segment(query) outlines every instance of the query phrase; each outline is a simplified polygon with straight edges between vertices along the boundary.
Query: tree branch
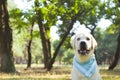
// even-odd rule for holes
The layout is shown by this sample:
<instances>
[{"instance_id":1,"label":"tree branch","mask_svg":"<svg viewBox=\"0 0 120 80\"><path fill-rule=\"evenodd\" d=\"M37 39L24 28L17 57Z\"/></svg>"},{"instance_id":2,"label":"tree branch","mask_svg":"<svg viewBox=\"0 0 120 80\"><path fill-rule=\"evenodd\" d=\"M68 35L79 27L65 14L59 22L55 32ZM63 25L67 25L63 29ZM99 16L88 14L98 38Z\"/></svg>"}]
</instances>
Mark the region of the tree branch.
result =
<instances>
[{"instance_id":1,"label":"tree branch","mask_svg":"<svg viewBox=\"0 0 120 80\"><path fill-rule=\"evenodd\" d=\"M55 59L61 46L64 42L70 32L70 31L73 27L73 26L76 21L78 17L82 16L85 12L83 9L83 11L79 10L78 14L76 14L72 17L70 18L73 20L71 20L67 31L64 35L56 49L54 53L53 58L51 58L50 62L47 69L49 72L51 70L52 66L55 61Z\"/></svg>"}]
</instances>

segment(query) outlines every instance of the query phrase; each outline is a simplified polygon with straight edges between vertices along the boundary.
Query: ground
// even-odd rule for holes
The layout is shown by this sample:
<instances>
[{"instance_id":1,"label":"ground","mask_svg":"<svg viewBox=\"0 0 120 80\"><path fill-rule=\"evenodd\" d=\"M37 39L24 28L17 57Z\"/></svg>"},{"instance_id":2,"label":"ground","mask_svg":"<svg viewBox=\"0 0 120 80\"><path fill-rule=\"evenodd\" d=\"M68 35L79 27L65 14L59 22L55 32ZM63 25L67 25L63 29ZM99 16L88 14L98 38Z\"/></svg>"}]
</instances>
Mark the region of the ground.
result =
<instances>
[{"instance_id":1,"label":"ground","mask_svg":"<svg viewBox=\"0 0 120 80\"><path fill-rule=\"evenodd\" d=\"M45 72L47 71L42 68L44 66L42 65L32 65L32 68L28 70L25 70L26 66L25 63L23 66L23 64L21 65L16 65L16 68L18 72L14 74L12 74L0 73L0 80L2 79L3 80L70 80L71 78L70 73L71 69L71 65L58 65L60 66L55 65L55 67L49 72ZM101 66L99 67L100 69L100 73L103 79L104 80L120 80L120 68L116 68L116 69L112 71L108 71L107 68L107 66Z\"/></svg>"}]
</instances>

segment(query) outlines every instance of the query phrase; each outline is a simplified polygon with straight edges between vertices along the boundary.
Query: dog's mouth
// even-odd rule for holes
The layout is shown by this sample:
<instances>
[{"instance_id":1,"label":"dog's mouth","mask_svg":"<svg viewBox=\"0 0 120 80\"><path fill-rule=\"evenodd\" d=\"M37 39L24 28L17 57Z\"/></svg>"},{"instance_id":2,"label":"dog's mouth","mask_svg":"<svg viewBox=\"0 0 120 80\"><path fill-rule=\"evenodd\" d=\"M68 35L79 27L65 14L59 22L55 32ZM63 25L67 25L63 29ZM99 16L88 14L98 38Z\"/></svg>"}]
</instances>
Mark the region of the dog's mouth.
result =
<instances>
[{"instance_id":1,"label":"dog's mouth","mask_svg":"<svg viewBox=\"0 0 120 80\"><path fill-rule=\"evenodd\" d=\"M86 50L88 49L82 47L82 49L81 47L78 51L78 53L84 55L88 54L90 50Z\"/></svg>"}]
</instances>

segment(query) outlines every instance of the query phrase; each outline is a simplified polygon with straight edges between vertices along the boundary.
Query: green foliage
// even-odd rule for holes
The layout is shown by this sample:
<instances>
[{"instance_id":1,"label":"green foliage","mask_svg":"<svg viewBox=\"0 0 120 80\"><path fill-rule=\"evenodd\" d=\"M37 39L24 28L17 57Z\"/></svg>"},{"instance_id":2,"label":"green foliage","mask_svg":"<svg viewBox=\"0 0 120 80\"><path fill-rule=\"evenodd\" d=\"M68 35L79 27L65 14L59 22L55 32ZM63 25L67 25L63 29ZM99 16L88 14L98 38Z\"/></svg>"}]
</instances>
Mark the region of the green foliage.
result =
<instances>
[{"instance_id":1,"label":"green foliage","mask_svg":"<svg viewBox=\"0 0 120 80\"><path fill-rule=\"evenodd\" d=\"M32 58L32 62L39 63L43 63L43 57L42 52L43 54L42 49L42 48L39 37L35 38L34 37L31 48ZM39 45L38 46L38 44L39 44Z\"/></svg>"},{"instance_id":2,"label":"green foliage","mask_svg":"<svg viewBox=\"0 0 120 80\"><path fill-rule=\"evenodd\" d=\"M73 61L74 53L73 49L70 48L71 44L67 44L70 42L68 41L69 42L65 44L67 45L62 45L59 51L59 53L57 59L61 64L62 62L66 64L71 64ZM59 42L59 40L55 40L53 43L54 50L55 50ZM67 60L67 61L66 62L66 60Z\"/></svg>"},{"instance_id":3,"label":"green foliage","mask_svg":"<svg viewBox=\"0 0 120 80\"><path fill-rule=\"evenodd\" d=\"M10 17L11 23L12 28L18 30L18 33L20 33L20 31L21 31L27 27L28 26L27 22L25 22L24 14L20 9L16 8L14 9L13 9L8 13L10 13Z\"/></svg>"},{"instance_id":4,"label":"green foliage","mask_svg":"<svg viewBox=\"0 0 120 80\"><path fill-rule=\"evenodd\" d=\"M52 45L54 49L56 49L59 42L59 40L55 40Z\"/></svg>"},{"instance_id":5,"label":"green foliage","mask_svg":"<svg viewBox=\"0 0 120 80\"><path fill-rule=\"evenodd\" d=\"M64 54L64 56L62 60L64 63L68 64L72 64L74 55L74 51L71 49L67 49Z\"/></svg>"},{"instance_id":6,"label":"green foliage","mask_svg":"<svg viewBox=\"0 0 120 80\"><path fill-rule=\"evenodd\" d=\"M29 31L30 33L29 29L33 24L33 22L36 22L36 16L32 9L30 10L27 11L29 12L25 12L17 8L15 8L11 10L10 13L10 17L11 21L10 23L13 29L13 50L15 55L18 56L22 56L22 57L24 56L25 58L24 54L26 54L26 45L29 38L30 40L30 36L31 38ZM31 56L33 57L33 62L35 62L36 55L38 57L37 55L41 55L39 54L42 52L38 51L41 49L39 45L40 45L40 42L38 46L35 45L39 43L36 42L38 42L39 36L38 37L39 33L37 29L36 30L36 25L32 35L33 38L37 37L38 38L37 40L35 39L32 44L32 53L35 53ZM40 57L42 56L38 56ZM37 49L34 49L35 48Z\"/></svg>"},{"instance_id":7,"label":"green foliage","mask_svg":"<svg viewBox=\"0 0 120 80\"><path fill-rule=\"evenodd\" d=\"M97 42L98 42L98 45L101 44L101 42L103 38L104 32L106 32L102 29L98 27L98 28L95 29L94 34L95 37ZM98 47L99 47L100 46L98 46Z\"/></svg>"},{"instance_id":8,"label":"green foliage","mask_svg":"<svg viewBox=\"0 0 120 80\"><path fill-rule=\"evenodd\" d=\"M95 32L95 36L98 43L98 46L96 52L96 57L99 64L100 64L104 63L109 64L109 63L112 59L116 49L117 44L116 39L117 41L117 34L113 33L115 34L111 33L111 31L109 31L109 30L111 26L109 27L107 27L109 28L104 31L101 31L100 28L97 28Z\"/></svg>"},{"instance_id":9,"label":"green foliage","mask_svg":"<svg viewBox=\"0 0 120 80\"><path fill-rule=\"evenodd\" d=\"M59 62L60 64L62 61L62 59L66 50L64 47L65 46L62 46L59 51L59 53L57 59ZM57 47L59 43L59 40L55 40L52 44L53 48L53 53Z\"/></svg>"},{"instance_id":10,"label":"green foliage","mask_svg":"<svg viewBox=\"0 0 120 80\"><path fill-rule=\"evenodd\" d=\"M115 34L119 33L119 27L114 24L112 24L112 26L111 24L107 30L108 33L111 34Z\"/></svg>"},{"instance_id":11,"label":"green foliage","mask_svg":"<svg viewBox=\"0 0 120 80\"><path fill-rule=\"evenodd\" d=\"M116 32L120 32L120 27L119 29L120 21L120 8L118 0L109 0L111 1L107 1L103 10L101 11L104 11L104 17L111 20L113 23L112 28L113 26L115 30L115 26L117 30L116 31Z\"/></svg>"},{"instance_id":12,"label":"green foliage","mask_svg":"<svg viewBox=\"0 0 120 80\"><path fill-rule=\"evenodd\" d=\"M23 47L26 43L26 39L29 39L30 37L29 33L28 33L32 23L35 22L36 25L36 18L37 16L35 10L40 11L42 19L41 18L42 23L45 28L45 31L47 39L50 39L51 37L50 32L50 28L55 25L58 29L57 33L59 34L61 40L69 28L68 26L76 14L80 13L79 17L75 20L78 21L82 24L84 24L91 29L95 27L93 26L97 26L97 22L102 18L110 19L114 24L110 25L110 27L105 31L99 28L96 29L94 33L95 36L98 42L98 46L96 55L99 62L100 61L104 61L107 59L112 58L113 55L115 51L116 41L117 34L120 32L120 26L119 28L120 22L120 9L117 0L109 0L105 2L97 0L85 0L87 1L79 0L39 0L35 0L36 7L33 5L30 10L23 11L17 8L14 9L10 11L10 18L11 22L10 23L13 29L14 42L14 46L13 46L15 53L22 54L24 50L25 47ZM70 49L68 48L71 48L70 39L71 35L69 35L61 49L60 48L59 55L57 55L61 58L62 57L63 62L68 61L68 63L71 63L72 62L73 54L74 52ZM35 28L33 34L34 38L37 37L37 40L33 41L32 47L32 51L34 59L38 55L40 55L39 57L43 59L43 56L39 53L42 53L41 46L39 45L41 45L38 40L39 36L38 38L39 33L37 29L36 31ZM54 51L59 43L59 41L55 41L53 45L54 49L53 49ZM61 21L62 23L63 24L59 24L58 21Z\"/></svg>"},{"instance_id":13,"label":"green foliage","mask_svg":"<svg viewBox=\"0 0 120 80\"><path fill-rule=\"evenodd\" d=\"M93 25L89 27L92 29L94 25L95 27L97 24L97 22L102 16L99 15L100 12L98 6L99 8L98 4L101 3L97 0L93 0L95 1L91 0L86 1L78 0L66 0L64 1L58 0L58 3L55 3L58 5L56 5L58 8L58 13L59 11L58 15L60 16L59 20L63 22L63 23L59 25L55 25L58 27L58 33L60 37L63 37L65 33L69 28L68 26L71 21L71 19L73 19L72 15L73 16L79 13L80 13L80 14L77 19L76 21L78 21L82 24L85 24L86 26ZM70 39L71 35L69 35L69 36L66 40L64 44L64 46L68 47L66 48L71 47L70 44ZM72 34L72 31L71 32Z\"/></svg>"},{"instance_id":14,"label":"green foliage","mask_svg":"<svg viewBox=\"0 0 120 80\"><path fill-rule=\"evenodd\" d=\"M68 36L68 37L64 43L63 45L65 49L66 48L67 49L72 48L71 43L71 36Z\"/></svg>"},{"instance_id":15,"label":"green foliage","mask_svg":"<svg viewBox=\"0 0 120 80\"><path fill-rule=\"evenodd\" d=\"M26 42L25 41L26 36L26 32L22 31L21 34L20 32L18 36L18 31L14 30L13 33L13 51L16 56L22 56L23 58L23 54L25 47Z\"/></svg>"}]
</instances>

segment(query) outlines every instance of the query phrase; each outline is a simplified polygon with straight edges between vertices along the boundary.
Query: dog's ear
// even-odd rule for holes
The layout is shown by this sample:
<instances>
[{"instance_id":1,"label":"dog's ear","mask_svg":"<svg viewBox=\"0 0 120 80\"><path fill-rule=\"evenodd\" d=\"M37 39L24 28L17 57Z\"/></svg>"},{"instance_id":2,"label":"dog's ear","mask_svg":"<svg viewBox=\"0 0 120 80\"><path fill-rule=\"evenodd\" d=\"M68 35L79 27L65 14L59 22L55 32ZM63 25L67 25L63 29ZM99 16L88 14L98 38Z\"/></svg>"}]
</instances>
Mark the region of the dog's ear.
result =
<instances>
[{"instance_id":1,"label":"dog's ear","mask_svg":"<svg viewBox=\"0 0 120 80\"><path fill-rule=\"evenodd\" d=\"M95 49L97 46L97 42L93 36L91 34L91 43L92 47L91 45L92 49Z\"/></svg>"}]
</instances>

